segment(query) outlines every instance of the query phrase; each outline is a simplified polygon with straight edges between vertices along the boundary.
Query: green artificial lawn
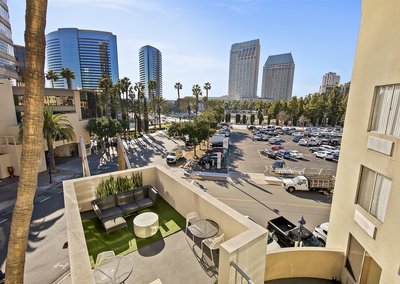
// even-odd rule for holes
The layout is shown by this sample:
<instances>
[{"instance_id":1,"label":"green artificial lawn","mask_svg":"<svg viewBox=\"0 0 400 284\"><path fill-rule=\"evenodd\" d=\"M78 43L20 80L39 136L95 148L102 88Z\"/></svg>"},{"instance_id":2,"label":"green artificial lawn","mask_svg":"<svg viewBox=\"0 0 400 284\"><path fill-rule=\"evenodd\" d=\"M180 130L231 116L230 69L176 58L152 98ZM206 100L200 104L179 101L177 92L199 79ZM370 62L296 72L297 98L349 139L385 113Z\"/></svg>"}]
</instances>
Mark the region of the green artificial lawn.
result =
<instances>
[{"instance_id":1,"label":"green artificial lawn","mask_svg":"<svg viewBox=\"0 0 400 284\"><path fill-rule=\"evenodd\" d=\"M164 200L160 197L158 197L154 205L150 207L137 212L132 215L124 216L127 223L127 229L122 229L112 232L107 236L104 228L103 228L99 218L87 219L82 220L86 242L92 267L94 267L95 261L97 256L100 252L112 250L114 251L116 255L125 255L137 250L177 232L184 228L186 223L185 218L183 217L172 207ZM136 237L133 232L133 219L139 214L144 212L153 212L159 215L159 230L154 236L144 239Z\"/></svg>"}]
</instances>

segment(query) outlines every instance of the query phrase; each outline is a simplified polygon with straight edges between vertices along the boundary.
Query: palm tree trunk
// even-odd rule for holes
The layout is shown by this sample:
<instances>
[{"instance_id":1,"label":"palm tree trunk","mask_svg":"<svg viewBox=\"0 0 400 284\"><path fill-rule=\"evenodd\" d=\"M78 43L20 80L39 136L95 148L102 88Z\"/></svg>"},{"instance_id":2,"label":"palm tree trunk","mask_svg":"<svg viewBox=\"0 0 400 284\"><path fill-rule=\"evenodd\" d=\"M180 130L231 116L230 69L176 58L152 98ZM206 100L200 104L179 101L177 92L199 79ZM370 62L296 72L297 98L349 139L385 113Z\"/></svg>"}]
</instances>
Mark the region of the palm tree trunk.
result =
<instances>
[{"instance_id":1,"label":"palm tree trunk","mask_svg":"<svg viewBox=\"0 0 400 284\"><path fill-rule=\"evenodd\" d=\"M54 88L54 79L51 80L52 88Z\"/></svg>"},{"instance_id":2,"label":"palm tree trunk","mask_svg":"<svg viewBox=\"0 0 400 284\"><path fill-rule=\"evenodd\" d=\"M33 201L37 185L38 166L42 151L43 135L43 112L45 79L44 74L45 44L45 37L44 33L45 29L47 8L47 0L32 0L26 2L26 21L25 40L26 50L25 97L24 129L22 141L22 146L20 176L17 193L17 198L13 212L8 247L6 270L6 283L23 283L24 277L25 258L29 231L33 207Z\"/></svg>"}]
</instances>

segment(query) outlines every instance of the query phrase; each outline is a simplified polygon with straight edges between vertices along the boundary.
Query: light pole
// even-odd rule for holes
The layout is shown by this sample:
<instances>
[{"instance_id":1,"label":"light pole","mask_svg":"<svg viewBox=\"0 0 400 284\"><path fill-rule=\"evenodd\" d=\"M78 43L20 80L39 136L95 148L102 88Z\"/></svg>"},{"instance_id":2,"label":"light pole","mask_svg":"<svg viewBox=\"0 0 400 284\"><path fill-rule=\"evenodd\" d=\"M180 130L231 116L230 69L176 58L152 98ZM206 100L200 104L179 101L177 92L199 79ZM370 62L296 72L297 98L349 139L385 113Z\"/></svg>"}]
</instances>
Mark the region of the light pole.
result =
<instances>
[{"instance_id":1,"label":"light pole","mask_svg":"<svg viewBox=\"0 0 400 284\"><path fill-rule=\"evenodd\" d=\"M50 153L47 154L47 160L46 158L47 162L49 177L49 184L52 184L52 177L51 173L50 160Z\"/></svg>"}]
</instances>

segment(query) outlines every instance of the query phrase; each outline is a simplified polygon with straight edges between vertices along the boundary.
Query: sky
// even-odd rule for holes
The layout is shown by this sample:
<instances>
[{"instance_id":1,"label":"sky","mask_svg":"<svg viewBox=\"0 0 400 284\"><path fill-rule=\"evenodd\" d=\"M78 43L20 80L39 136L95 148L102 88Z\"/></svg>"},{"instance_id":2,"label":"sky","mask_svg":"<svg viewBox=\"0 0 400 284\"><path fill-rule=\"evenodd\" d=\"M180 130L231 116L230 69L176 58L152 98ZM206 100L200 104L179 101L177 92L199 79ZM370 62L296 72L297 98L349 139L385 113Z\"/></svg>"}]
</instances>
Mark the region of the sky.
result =
<instances>
[{"instance_id":1,"label":"sky","mask_svg":"<svg viewBox=\"0 0 400 284\"><path fill-rule=\"evenodd\" d=\"M261 46L257 95L260 96L262 81L262 69L269 55L291 52L295 63L295 72L292 96L302 97L318 91L324 73L335 72L341 76L341 84L350 81L357 41L361 12L361 0L48 0L46 34L61 28L71 27L111 32L117 36L119 73L120 78L129 77L132 82L139 82L139 49L145 45L152 45L161 51L163 68L163 96L168 99L176 99L177 95L174 85L177 81L182 83L181 97L191 95L192 85L198 84L203 87L205 82L211 83L210 97L228 95L229 59L231 44L259 38ZM25 13L25 0L11 0L8 4L14 44L24 45Z\"/></svg>"}]
</instances>

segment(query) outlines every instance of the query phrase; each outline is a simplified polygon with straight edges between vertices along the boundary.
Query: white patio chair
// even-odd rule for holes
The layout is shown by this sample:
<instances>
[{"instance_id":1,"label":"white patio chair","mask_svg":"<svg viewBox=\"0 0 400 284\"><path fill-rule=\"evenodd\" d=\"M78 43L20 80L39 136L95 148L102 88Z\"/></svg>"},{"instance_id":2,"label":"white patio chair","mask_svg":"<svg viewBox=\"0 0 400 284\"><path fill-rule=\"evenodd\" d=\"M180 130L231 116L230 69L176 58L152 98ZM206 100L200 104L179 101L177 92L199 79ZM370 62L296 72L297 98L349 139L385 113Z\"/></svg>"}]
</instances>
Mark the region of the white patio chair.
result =
<instances>
[{"instance_id":1,"label":"white patio chair","mask_svg":"<svg viewBox=\"0 0 400 284\"><path fill-rule=\"evenodd\" d=\"M199 216L197 212L195 211L191 212L189 212L186 216L186 223L185 232L187 235L187 231L189 224L192 224L198 220L199 220Z\"/></svg>"},{"instance_id":2,"label":"white patio chair","mask_svg":"<svg viewBox=\"0 0 400 284\"><path fill-rule=\"evenodd\" d=\"M115 256L115 255L114 251L105 251L103 252L102 252L97 255L96 262L95 266L98 266L103 261L107 259Z\"/></svg>"},{"instance_id":3,"label":"white patio chair","mask_svg":"<svg viewBox=\"0 0 400 284\"><path fill-rule=\"evenodd\" d=\"M224 233L220 234L222 235L212 238L204 239L201 243L202 256L203 258L204 250L203 245L207 246L209 248L211 256L212 263L215 268L215 264L213 255L213 251L219 249L220 244L224 242Z\"/></svg>"}]
</instances>

